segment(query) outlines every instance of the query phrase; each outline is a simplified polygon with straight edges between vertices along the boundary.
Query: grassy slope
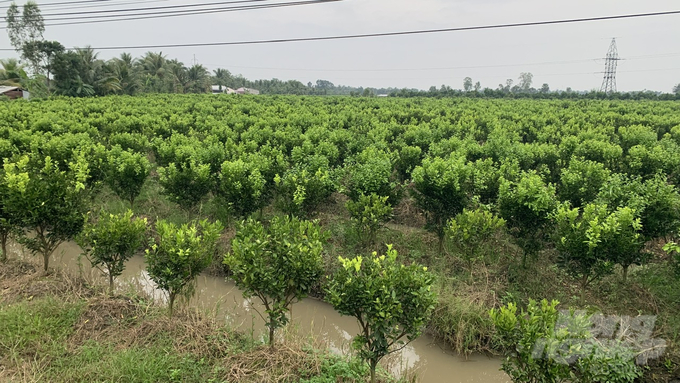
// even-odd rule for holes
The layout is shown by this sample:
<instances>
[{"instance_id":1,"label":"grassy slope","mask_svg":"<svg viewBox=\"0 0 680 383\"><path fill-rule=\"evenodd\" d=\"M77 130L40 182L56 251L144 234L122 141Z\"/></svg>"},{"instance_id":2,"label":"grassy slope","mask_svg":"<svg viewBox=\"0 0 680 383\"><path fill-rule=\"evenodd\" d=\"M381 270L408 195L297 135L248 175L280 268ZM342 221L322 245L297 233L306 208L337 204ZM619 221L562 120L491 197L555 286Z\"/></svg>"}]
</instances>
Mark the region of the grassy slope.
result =
<instances>
[{"instance_id":1,"label":"grassy slope","mask_svg":"<svg viewBox=\"0 0 680 383\"><path fill-rule=\"evenodd\" d=\"M0 265L0 381L7 382L275 382L359 382L368 372L363 363L330 355L290 339L273 351L248 336L225 327L210 317L194 313L180 312L172 320L166 316L166 311L138 297L119 296L111 298L103 294L104 289L87 285L84 281L57 272L49 276L42 276L32 264L11 261Z\"/></svg>"},{"instance_id":2,"label":"grassy slope","mask_svg":"<svg viewBox=\"0 0 680 383\"><path fill-rule=\"evenodd\" d=\"M649 266L633 268L626 283L622 283L620 272L590 286L585 302L581 302L578 284L556 267L554 250L547 249L525 270L517 265L521 252L506 234L489 239L482 259L471 267L457 257L455 248L447 246L443 254L437 254L436 238L423 229L424 217L407 198L396 208L394 220L379 233L375 245L361 244L344 206L345 197L337 194L316 214L322 226L331 232L327 263L330 272L338 255L365 254L374 250L383 251L381 244L392 243L405 262L419 262L427 265L438 274L439 303L429 327L433 334L443 339L460 353L497 351L493 337L493 327L488 316L489 309L510 301L525 304L530 299L558 299L562 304L562 308L575 307L601 311L605 314L618 315L658 315L655 336L667 339L669 346L666 356L653 366L647 377L652 381L664 382L669 376L680 376L680 278L673 275L659 251ZM233 225L224 207L207 202L196 212L183 212L163 196L156 181L150 178L135 205L135 213L147 216L151 219L162 218L183 222L200 215L230 223L229 233L233 233ZM124 211L129 206L105 188L97 201L105 201L105 205L98 206L117 212ZM275 208L270 207L264 210L265 217L276 214ZM218 259L211 271L220 273L221 267ZM228 249L228 234L223 240Z\"/></svg>"}]
</instances>

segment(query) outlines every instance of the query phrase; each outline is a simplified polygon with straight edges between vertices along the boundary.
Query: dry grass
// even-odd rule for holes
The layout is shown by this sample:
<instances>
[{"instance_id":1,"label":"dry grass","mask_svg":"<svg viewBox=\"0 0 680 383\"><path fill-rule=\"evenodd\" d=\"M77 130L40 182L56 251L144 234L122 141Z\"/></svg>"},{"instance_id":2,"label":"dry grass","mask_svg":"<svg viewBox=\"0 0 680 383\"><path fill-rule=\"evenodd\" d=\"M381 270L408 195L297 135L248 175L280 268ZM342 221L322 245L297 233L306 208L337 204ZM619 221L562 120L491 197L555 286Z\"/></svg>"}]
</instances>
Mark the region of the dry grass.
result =
<instances>
[{"instance_id":1,"label":"dry grass","mask_svg":"<svg viewBox=\"0 0 680 383\"><path fill-rule=\"evenodd\" d=\"M50 295L63 297L70 301L93 296L96 290L82 278L72 276L59 270L50 272L50 274L45 274L38 265L31 263L15 260L9 260L8 262L0 265L0 302L6 303L10 303L37 298Z\"/></svg>"},{"instance_id":2,"label":"dry grass","mask_svg":"<svg viewBox=\"0 0 680 383\"><path fill-rule=\"evenodd\" d=\"M111 347L112 352L147 349L164 350L175 356L189 356L194 360L207 361L208 374L217 373L221 381L237 382L294 382L320 374L329 354L323 352L315 352L307 340L287 332L285 344L278 345L274 351L265 346L253 347L255 342L247 336L228 328L214 316L190 309L178 310L172 318L167 317L165 308L155 306L144 298L106 295L106 289L89 286L83 281L60 272L43 275L34 264L15 261L0 265L1 284L0 301L12 304L47 296L60 300L72 302L81 301L83 305L69 335L61 345L67 353L77 355L83 346L95 344ZM5 364L0 362L0 381L23 382L43 381L53 368L52 363L60 356L44 353Z\"/></svg>"},{"instance_id":3,"label":"dry grass","mask_svg":"<svg viewBox=\"0 0 680 383\"><path fill-rule=\"evenodd\" d=\"M397 224L400 224L406 226L418 228L423 228L426 223L426 219L422 210L416 206L415 200L410 197L403 197L400 201L394 208L392 221Z\"/></svg>"},{"instance_id":4,"label":"dry grass","mask_svg":"<svg viewBox=\"0 0 680 383\"><path fill-rule=\"evenodd\" d=\"M256 382L261 383L294 382L299 380L301 376L311 376L320 374L323 361L322 358L302 349L296 345L282 344L273 349L263 346L244 353L227 357L224 364L230 367L225 378L228 382Z\"/></svg>"}]
</instances>

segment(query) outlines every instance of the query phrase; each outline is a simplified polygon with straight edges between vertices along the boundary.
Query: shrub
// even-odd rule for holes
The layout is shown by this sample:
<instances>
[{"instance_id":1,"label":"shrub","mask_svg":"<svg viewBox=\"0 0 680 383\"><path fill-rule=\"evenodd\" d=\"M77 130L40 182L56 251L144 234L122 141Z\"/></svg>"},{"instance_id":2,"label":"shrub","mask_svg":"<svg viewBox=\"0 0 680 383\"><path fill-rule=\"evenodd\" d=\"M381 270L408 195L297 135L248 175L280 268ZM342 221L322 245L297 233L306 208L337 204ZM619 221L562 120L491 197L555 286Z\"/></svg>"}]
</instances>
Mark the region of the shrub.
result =
<instances>
[{"instance_id":1,"label":"shrub","mask_svg":"<svg viewBox=\"0 0 680 383\"><path fill-rule=\"evenodd\" d=\"M441 252L446 229L447 221L461 212L468 204L470 199L469 192L471 188L471 169L467 166L463 157L458 157L454 154L446 160L440 158L428 159L423 160L422 166L416 167L412 173L414 197L419 207L425 211L428 229L436 234L439 239L439 251Z\"/></svg>"},{"instance_id":2,"label":"shrub","mask_svg":"<svg viewBox=\"0 0 680 383\"><path fill-rule=\"evenodd\" d=\"M325 160L323 164L317 164L317 166L296 166L287 171L281 176L277 175L274 179L276 186L278 200L278 204L281 210L288 214L300 216L308 215L312 212L336 190L336 184L333 176Z\"/></svg>"},{"instance_id":3,"label":"shrub","mask_svg":"<svg viewBox=\"0 0 680 383\"><path fill-rule=\"evenodd\" d=\"M447 231L451 240L460 251L461 256L468 264L470 271L474 261L483 255L484 244L500 230L505 226L505 220L482 208L474 210L465 210L449 221Z\"/></svg>"},{"instance_id":4,"label":"shrub","mask_svg":"<svg viewBox=\"0 0 680 383\"><path fill-rule=\"evenodd\" d=\"M163 188L163 193L169 197L174 202L186 209L192 209L214 188L214 184L209 165L205 164L199 163L192 159L186 164L179 164L171 163L165 168L159 168L158 171L160 184Z\"/></svg>"},{"instance_id":5,"label":"shrub","mask_svg":"<svg viewBox=\"0 0 680 383\"><path fill-rule=\"evenodd\" d=\"M129 151L122 150L119 146L115 146L109 153L106 179L107 183L116 194L122 199L129 201L132 208L134 204L134 201L140 193L143 186L151 170L151 165L146 155Z\"/></svg>"},{"instance_id":6,"label":"shrub","mask_svg":"<svg viewBox=\"0 0 680 383\"><path fill-rule=\"evenodd\" d=\"M523 251L522 266L525 267L528 256L535 257L542 246L545 226L549 223L549 216L554 210L557 204L554 185L543 182L540 176L533 172L526 172L521 174L519 181L511 181L505 178L501 178L501 184L499 190L498 207L501 215L506 221L519 246Z\"/></svg>"},{"instance_id":7,"label":"shrub","mask_svg":"<svg viewBox=\"0 0 680 383\"><path fill-rule=\"evenodd\" d=\"M144 244L145 234L147 227L147 219L133 218L133 212L129 209L126 213L114 215L102 211L96 222L87 224L77 239L78 244L84 249L86 255L93 267L104 266L108 272L109 280L109 293L113 295L114 287L114 278L122 274L126 263Z\"/></svg>"},{"instance_id":8,"label":"shrub","mask_svg":"<svg viewBox=\"0 0 680 383\"><path fill-rule=\"evenodd\" d=\"M389 244L387 254L379 256L374 252L372 257L364 260L361 256L352 259L338 258L341 266L329 280L325 289L327 299L340 314L355 317L360 325L360 334L354 337L353 344L360 357L369 364L371 375L371 382L375 382L375 372L378 362L389 353L395 351L392 345L402 345L411 341L420 335L435 305L437 297L432 289L433 277L426 268L416 264L405 266L397 261L397 253ZM407 338L407 342L402 341L403 336Z\"/></svg>"},{"instance_id":9,"label":"shrub","mask_svg":"<svg viewBox=\"0 0 680 383\"><path fill-rule=\"evenodd\" d=\"M347 200L346 207L350 214L351 219L363 243L374 244L377 232L391 219L392 215L393 209L388 202L389 197L385 196L380 196L374 193L370 195L361 195L357 201Z\"/></svg>"},{"instance_id":10,"label":"shrub","mask_svg":"<svg viewBox=\"0 0 680 383\"><path fill-rule=\"evenodd\" d=\"M193 283L195 279L204 269L210 265L216 250L216 243L222 229L220 222L210 223L206 220L178 226L160 219L156 224L156 238L152 239L150 246L146 251L147 272L158 288L167 292L169 300L169 316L173 315L174 302L178 295L193 296Z\"/></svg>"},{"instance_id":11,"label":"shrub","mask_svg":"<svg viewBox=\"0 0 680 383\"><path fill-rule=\"evenodd\" d=\"M286 315L292 304L307 296L323 274L323 263L322 254L324 244L327 238L317 223L292 217L274 217L268 227L259 222L250 219L242 224L237 230L236 236L232 241L231 252L225 256L223 261L229 268L232 273L231 277L239 288L243 289L243 295L247 298L257 297L264 304L267 320L263 317L269 329L269 345L274 348L274 331L289 322Z\"/></svg>"},{"instance_id":12,"label":"shrub","mask_svg":"<svg viewBox=\"0 0 680 383\"><path fill-rule=\"evenodd\" d=\"M218 196L227 204L232 212L239 216L246 216L256 211L261 208L266 204L268 197L265 178L256 164L239 159L234 161L226 161L222 164L217 191Z\"/></svg>"},{"instance_id":13,"label":"shrub","mask_svg":"<svg viewBox=\"0 0 680 383\"><path fill-rule=\"evenodd\" d=\"M68 170L62 171L50 157L41 158L36 154L20 158L17 162L5 164L5 174L8 197L6 208L7 212L16 217L22 228L18 240L34 254L43 255L44 272L48 270L50 256L61 243L72 239L82 230L87 203L87 192L85 184L88 174L88 164L81 155L68 164ZM23 229L31 230L36 234L28 237Z\"/></svg>"}]
</instances>

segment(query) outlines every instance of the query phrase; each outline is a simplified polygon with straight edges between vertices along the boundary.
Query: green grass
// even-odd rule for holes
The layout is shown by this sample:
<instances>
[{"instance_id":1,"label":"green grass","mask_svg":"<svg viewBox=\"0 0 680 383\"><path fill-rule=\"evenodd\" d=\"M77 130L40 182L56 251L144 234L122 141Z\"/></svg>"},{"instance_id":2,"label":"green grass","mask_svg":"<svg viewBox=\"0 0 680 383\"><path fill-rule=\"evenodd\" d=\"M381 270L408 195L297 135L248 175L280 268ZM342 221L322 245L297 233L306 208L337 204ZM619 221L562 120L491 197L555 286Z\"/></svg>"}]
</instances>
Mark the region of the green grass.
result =
<instances>
[{"instance_id":1,"label":"green grass","mask_svg":"<svg viewBox=\"0 0 680 383\"><path fill-rule=\"evenodd\" d=\"M73 330L74 326L80 315L82 308L82 303L69 303L50 297L45 297L8 306L0 306L0 355L16 360L26 357L31 358L45 352L56 352L64 350L63 344Z\"/></svg>"},{"instance_id":2,"label":"green grass","mask_svg":"<svg viewBox=\"0 0 680 383\"><path fill-rule=\"evenodd\" d=\"M0 264L0 273L6 288L0 288L0 361L0 381L19 382L288 382L328 383L333 382L363 382L368 370L365 364L355 359L331 355L328 351L312 349L303 339L291 336L273 351L250 336L227 327L209 315L179 311L172 319L168 318L166 308L150 305L135 297L109 297L81 284L73 291L41 290L39 295L9 301L2 298L16 295L16 289L30 288L34 285L45 286L43 282L48 281L55 285L67 283L61 273L31 278L9 271L17 269L17 260L6 264ZM383 371L381 382L398 382Z\"/></svg>"},{"instance_id":3,"label":"green grass","mask_svg":"<svg viewBox=\"0 0 680 383\"><path fill-rule=\"evenodd\" d=\"M129 381L146 382L197 382L218 381L215 366L204 359L198 361L190 355L180 355L169 348L154 344L144 348L137 347L125 349L118 349L112 344L102 344L94 342L87 342L71 355L53 360L45 374L45 378L49 381L56 382L121 382Z\"/></svg>"}]
</instances>

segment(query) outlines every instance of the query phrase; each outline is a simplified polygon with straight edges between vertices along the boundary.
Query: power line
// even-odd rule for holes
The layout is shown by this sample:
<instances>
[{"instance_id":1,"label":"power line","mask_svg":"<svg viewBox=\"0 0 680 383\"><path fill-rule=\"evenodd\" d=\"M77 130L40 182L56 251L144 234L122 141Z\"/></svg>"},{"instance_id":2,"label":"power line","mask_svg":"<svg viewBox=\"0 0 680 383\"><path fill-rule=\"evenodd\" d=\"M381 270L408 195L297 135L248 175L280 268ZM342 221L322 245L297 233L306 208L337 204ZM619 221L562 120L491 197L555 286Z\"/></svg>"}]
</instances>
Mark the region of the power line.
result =
<instances>
[{"instance_id":1,"label":"power line","mask_svg":"<svg viewBox=\"0 0 680 383\"><path fill-rule=\"evenodd\" d=\"M189 8L204 7L216 5L220 5L240 3L248 3L265 2L271 0L239 0L235 1L227 1L208 3L189 4L185 4L162 6L139 8L118 9L108 10L80 11L82 12L66 12L41 15L47 20L60 20L58 19L49 19L50 16L79 15L84 15L100 13L136 12L138 11L161 10L170 9Z\"/></svg>"},{"instance_id":2,"label":"power line","mask_svg":"<svg viewBox=\"0 0 680 383\"><path fill-rule=\"evenodd\" d=\"M321 69L299 68L285 68L263 67L238 66L230 65L225 65L225 67L249 69L274 70L292 71L321 72L390 72L413 71L449 70L462 69L479 69L488 68L511 67L527 66L546 65L554 65L592 62L600 59L582 59L580 60L558 61L547 62L529 63L505 64L490 65L468 66L436 67L418 68L398 68L376 69ZM216 64L206 64L208 65L219 66Z\"/></svg>"},{"instance_id":3,"label":"power line","mask_svg":"<svg viewBox=\"0 0 680 383\"><path fill-rule=\"evenodd\" d=\"M104 4L96 4L74 5L61 5L49 9L52 10L61 10L76 9L99 8L116 6L127 5L143 4L153 3L166 2L171 0L139 0L135 1L131 0L117 0L114 2L108 2ZM8 8L5 7L0 7L0 11Z\"/></svg>"},{"instance_id":4,"label":"power line","mask_svg":"<svg viewBox=\"0 0 680 383\"><path fill-rule=\"evenodd\" d=\"M594 17L555 20L531 22L499 24L476 26L433 29L376 33L344 35L277 39L222 42L198 43L170 44L96 47L93 49L102 50L121 50L144 49L158 49L192 47L223 46L264 44L298 42L340 40L364 38L413 35L481 30L500 29L522 27L576 23L626 19L680 14L680 10L669 11Z\"/></svg>"},{"instance_id":5,"label":"power line","mask_svg":"<svg viewBox=\"0 0 680 383\"><path fill-rule=\"evenodd\" d=\"M40 6L42 8L51 6L70 5L74 4L93 3L97 3L114 1L116 0L80 0L78 1L71 1L61 2L51 3L39 4L39 8ZM6 1L0 1L0 3L13 2L15 1L13 0L10 0ZM4 8L10 8L8 7L1 7Z\"/></svg>"},{"instance_id":6,"label":"power line","mask_svg":"<svg viewBox=\"0 0 680 383\"><path fill-rule=\"evenodd\" d=\"M153 12L142 14L142 16L132 16L128 17L124 15L111 15L64 18L64 20L118 17L123 17L115 19L72 22L45 24L45 26L75 25L78 24L89 24L106 22L127 21L173 17L195 15L210 13L220 13L238 11L266 9L320 4L343 1L344 0L306 0L302 1L293 1L280 3L257 5L251 5L228 7L215 8L192 11L190 10L181 10L161 12ZM0 29L7 29L7 27L0 27ZM268 1L266 0L256 0L259 1Z\"/></svg>"}]
</instances>

